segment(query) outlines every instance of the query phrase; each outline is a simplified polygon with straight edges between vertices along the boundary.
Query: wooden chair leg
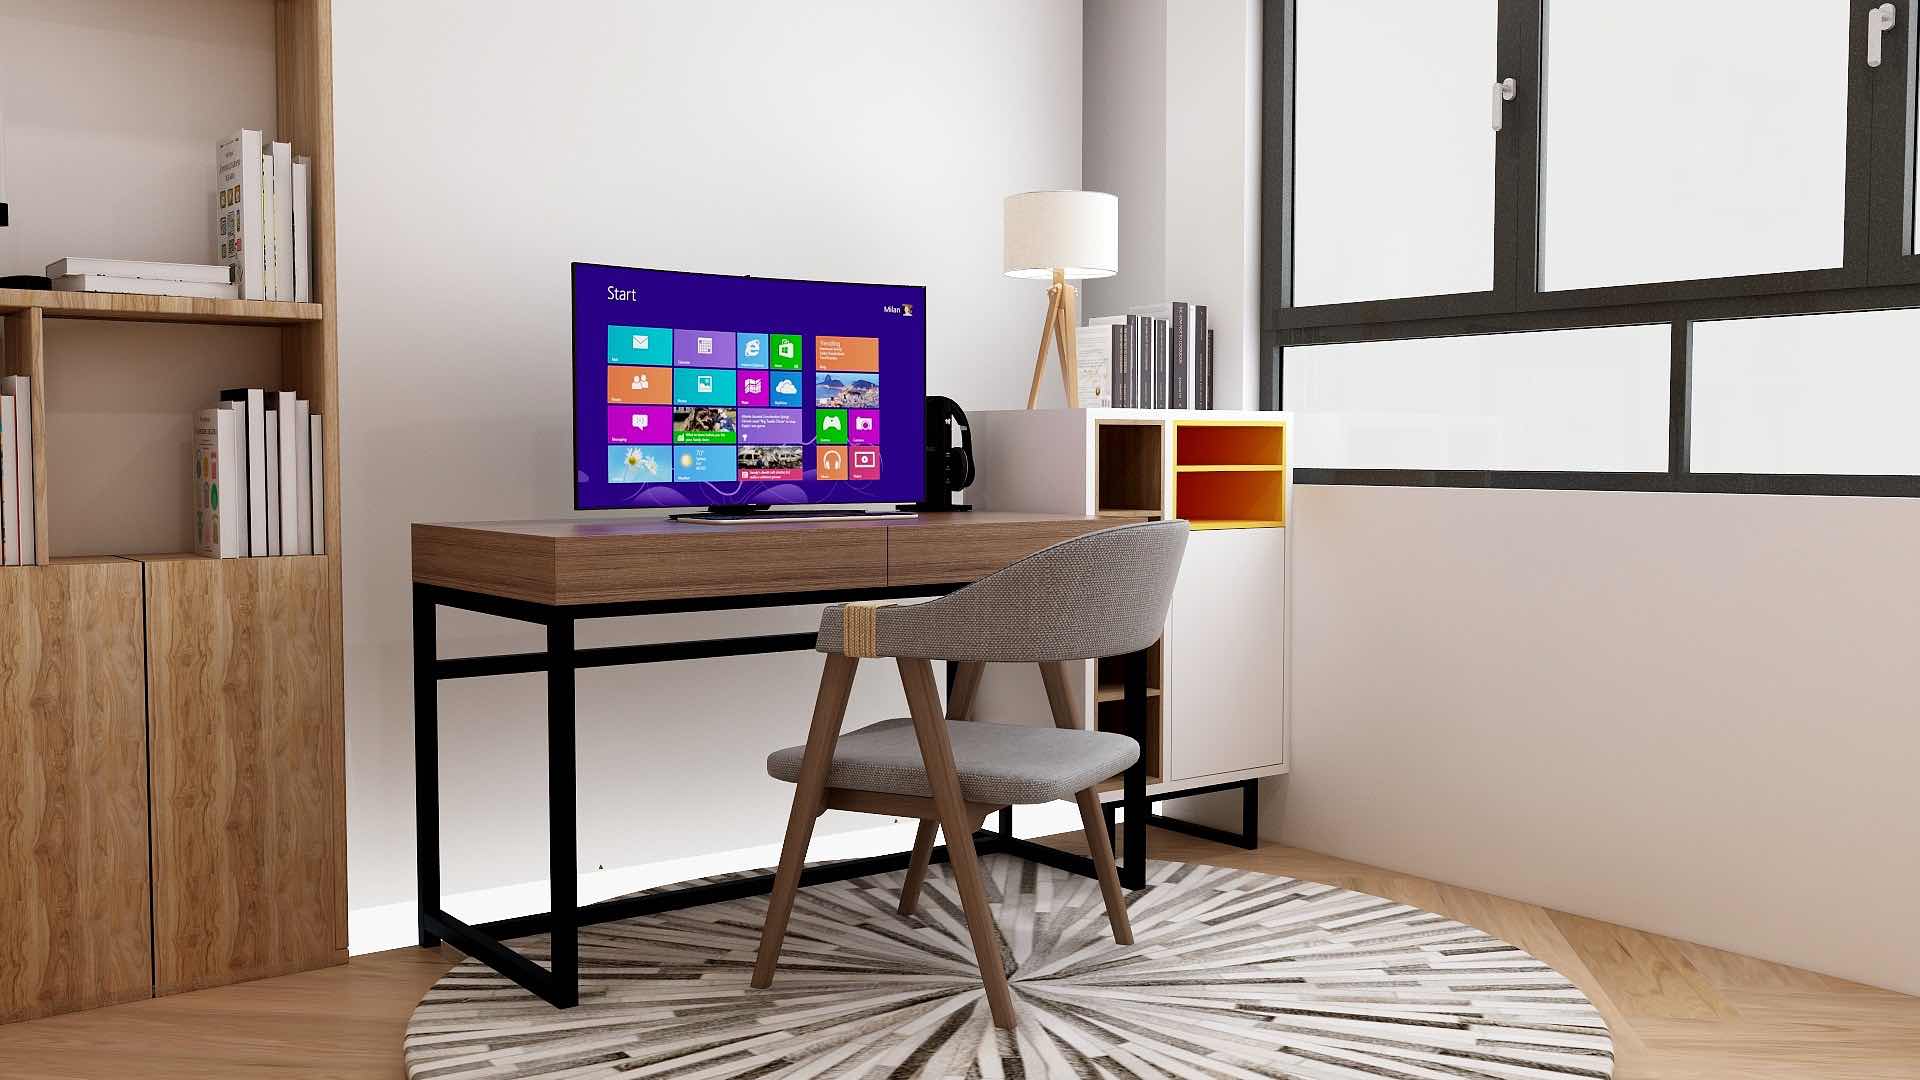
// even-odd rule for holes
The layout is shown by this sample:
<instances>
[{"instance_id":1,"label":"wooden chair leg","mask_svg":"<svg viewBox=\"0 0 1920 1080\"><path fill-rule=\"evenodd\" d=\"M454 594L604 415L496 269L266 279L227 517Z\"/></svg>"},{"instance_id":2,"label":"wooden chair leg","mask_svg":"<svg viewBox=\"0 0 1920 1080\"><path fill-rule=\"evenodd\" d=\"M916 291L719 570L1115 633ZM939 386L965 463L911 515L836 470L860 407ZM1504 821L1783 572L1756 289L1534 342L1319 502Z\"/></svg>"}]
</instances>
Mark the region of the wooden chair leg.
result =
<instances>
[{"instance_id":1,"label":"wooden chair leg","mask_svg":"<svg viewBox=\"0 0 1920 1080\"><path fill-rule=\"evenodd\" d=\"M1075 794L1090 854L1095 866L1114 939L1120 945L1133 945L1130 921L1103 812L1096 793L1092 788ZM1082 724L1074 709L1068 686L1068 672L1063 662L1040 663L1043 684L1056 727L1079 730Z\"/></svg>"},{"instance_id":2,"label":"wooden chair leg","mask_svg":"<svg viewBox=\"0 0 1920 1080\"><path fill-rule=\"evenodd\" d=\"M751 985L762 990L771 984L800 883L811 832L821 811L823 795L858 662L856 658L829 654L825 664L795 792Z\"/></svg>"},{"instance_id":3,"label":"wooden chair leg","mask_svg":"<svg viewBox=\"0 0 1920 1080\"><path fill-rule=\"evenodd\" d=\"M970 718L971 710L981 684L986 664L982 662L969 661L958 663L953 685L948 697L947 718L951 721L964 721Z\"/></svg>"},{"instance_id":4,"label":"wooden chair leg","mask_svg":"<svg viewBox=\"0 0 1920 1080\"><path fill-rule=\"evenodd\" d=\"M923 820L919 822L910 863L901 893L899 912L904 915L912 915L916 911L919 894L927 873L939 823L934 820Z\"/></svg>"},{"instance_id":5,"label":"wooden chair leg","mask_svg":"<svg viewBox=\"0 0 1920 1080\"><path fill-rule=\"evenodd\" d=\"M972 840L972 832L929 660L901 658L898 662L931 791L943 832L994 1025L1010 1031L1018 1021L1000 953L996 928Z\"/></svg>"}]
</instances>

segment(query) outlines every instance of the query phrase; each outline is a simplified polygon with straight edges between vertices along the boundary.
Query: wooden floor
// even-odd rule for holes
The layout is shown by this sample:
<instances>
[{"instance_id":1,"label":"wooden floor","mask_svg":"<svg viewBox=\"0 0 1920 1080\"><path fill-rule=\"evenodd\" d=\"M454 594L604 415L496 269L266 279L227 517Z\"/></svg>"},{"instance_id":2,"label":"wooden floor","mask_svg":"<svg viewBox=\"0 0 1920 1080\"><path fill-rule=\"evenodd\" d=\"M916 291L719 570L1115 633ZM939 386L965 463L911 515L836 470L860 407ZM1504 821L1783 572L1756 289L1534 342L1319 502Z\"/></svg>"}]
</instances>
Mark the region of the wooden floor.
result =
<instances>
[{"instance_id":1,"label":"wooden floor","mask_svg":"<svg viewBox=\"0 0 1920 1080\"><path fill-rule=\"evenodd\" d=\"M1389 897L1448 915L1515 943L1573 978L1602 1010L1616 1040L1620 1080L1915 1080L1920 1077L1920 999L1277 845L1248 852L1155 831L1150 852L1155 858L1211 863L1295 876ZM400 1047L405 1021L421 995L451 963L451 953L408 949L356 958L349 966L0 1027L0 1076L13 1080L96 1078L226 1080L267 1076L304 1080L399 1080L403 1075ZM1050 841L1071 848L1077 837Z\"/></svg>"}]
</instances>

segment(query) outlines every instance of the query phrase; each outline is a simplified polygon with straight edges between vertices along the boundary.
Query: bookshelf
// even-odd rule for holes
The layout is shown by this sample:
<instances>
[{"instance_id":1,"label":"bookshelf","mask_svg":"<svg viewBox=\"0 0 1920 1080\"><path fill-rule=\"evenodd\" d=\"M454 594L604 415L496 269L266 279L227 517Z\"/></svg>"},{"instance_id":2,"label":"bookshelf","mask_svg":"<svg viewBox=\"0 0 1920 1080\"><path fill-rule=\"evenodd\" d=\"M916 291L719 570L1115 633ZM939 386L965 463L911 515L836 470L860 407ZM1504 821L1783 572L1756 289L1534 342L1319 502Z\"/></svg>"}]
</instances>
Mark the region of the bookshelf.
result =
<instances>
[{"instance_id":1,"label":"bookshelf","mask_svg":"<svg viewBox=\"0 0 1920 1080\"><path fill-rule=\"evenodd\" d=\"M0 910L23 914L29 933L0 935L0 1023L335 964L347 959L341 548L330 0L274 0L224 29L261 36L238 44L272 61L272 134L310 157L312 304L0 289L0 368L31 377L38 565L0 570L0 818L19 825L0 837ZM118 550L115 531L53 530L65 483L85 474L98 454L143 452L132 437L104 434L95 448L74 428L93 421L85 399L101 391L138 396L140 387L101 385L128 372L49 328L68 321L115 321L111 349L170 342L179 354L179 334L239 335L227 366L155 365L169 392L154 399L212 405L225 385L296 391L323 417L324 555L211 560L175 551ZM120 32L153 35L156 51L167 49L167 24L132 6ZM124 514L178 513L163 492L129 494ZM255 95L236 92L232 128L254 125ZM78 48L65 62L81 75L113 60ZM211 236L200 249L126 253L211 262ZM198 93L148 73L152 95ZM205 142L205 195L212 199L215 142ZM189 454L181 448L179 498L188 498ZM48 207L42 217L79 218L80 207ZM167 205L152 214L198 215L203 207ZM139 80L144 74L102 68L101 79ZM124 179L130 198L147 194L138 175ZM8 122L29 125L37 119L15 107ZM32 211L15 189L16 216ZM148 533L177 531L168 520Z\"/></svg>"},{"instance_id":2,"label":"bookshelf","mask_svg":"<svg viewBox=\"0 0 1920 1080\"><path fill-rule=\"evenodd\" d=\"M1193 528L1163 636L1152 650L1149 669L1147 758L1150 796L1178 797L1179 792L1287 773L1285 698L1287 525L1291 490L1291 418L1287 413L1189 410L1059 409L985 412L971 416L979 477L968 499L981 509L1090 514L1122 521L1186 518ZM975 708L979 716L1005 722L1050 723L1032 676L989 669ZM1085 664L1074 688L1080 710L1102 729L1123 730L1119 669L1112 660ZM1118 784L1102 797L1118 799Z\"/></svg>"}]
</instances>

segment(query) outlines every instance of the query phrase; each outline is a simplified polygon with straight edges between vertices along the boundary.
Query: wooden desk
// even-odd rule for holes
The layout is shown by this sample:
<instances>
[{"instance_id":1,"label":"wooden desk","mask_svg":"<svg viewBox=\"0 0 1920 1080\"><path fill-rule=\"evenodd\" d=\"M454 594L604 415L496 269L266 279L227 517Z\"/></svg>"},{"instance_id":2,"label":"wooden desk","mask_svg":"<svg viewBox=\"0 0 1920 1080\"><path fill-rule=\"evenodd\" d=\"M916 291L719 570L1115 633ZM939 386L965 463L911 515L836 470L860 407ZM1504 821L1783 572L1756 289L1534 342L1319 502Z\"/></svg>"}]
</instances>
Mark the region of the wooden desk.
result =
<instances>
[{"instance_id":1,"label":"wooden desk","mask_svg":"<svg viewBox=\"0 0 1920 1080\"><path fill-rule=\"evenodd\" d=\"M447 941L561 1008L578 1002L578 930L581 926L767 893L772 874L582 906L576 893L575 674L585 668L814 649L813 632L590 648L575 647L575 624L582 619L937 595L965 586L1051 544L1117 523L1084 516L973 512L862 520L707 525L645 519L416 524L412 527L413 643L420 944ZM547 675L549 841L552 911L471 926L441 910L437 684L443 680L534 673ZM443 606L543 625L547 648L541 652L441 659L437 650L437 610ZM1125 775L1122 882L1131 889L1145 886L1146 764L1145 753ZM1088 859L1012 837L1011 810L1001 812L997 830L975 836L980 852L1003 851L1094 877ZM907 855L902 853L815 867L802 879L808 884L906 869ZM1127 725L1144 746L1147 718L1147 654L1127 657ZM551 967L541 967L503 943L535 932L551 935Z\"/></svg>"}]
</instances>

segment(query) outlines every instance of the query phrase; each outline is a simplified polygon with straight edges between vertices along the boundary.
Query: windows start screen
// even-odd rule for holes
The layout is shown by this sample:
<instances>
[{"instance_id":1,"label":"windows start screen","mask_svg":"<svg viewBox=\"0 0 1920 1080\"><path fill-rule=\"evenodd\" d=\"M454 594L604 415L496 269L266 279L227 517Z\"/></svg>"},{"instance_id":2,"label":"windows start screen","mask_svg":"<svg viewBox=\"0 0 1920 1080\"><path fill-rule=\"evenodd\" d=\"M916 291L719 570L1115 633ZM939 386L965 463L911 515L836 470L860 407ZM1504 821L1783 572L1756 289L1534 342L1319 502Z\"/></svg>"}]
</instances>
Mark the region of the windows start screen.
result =
<instances>
[{"instance_id":1,"label":"windows start screen","mask_svg":"<svg viewBox=\"0 0 1920 1080\"><path fill-rule=\"evenodd\" d=\"M616 485L684 482L785 481L878 481L881 474L880 345L879 338L608 324L606 331L606 409L607 483Z\"/></svg>"}]
</instances>

